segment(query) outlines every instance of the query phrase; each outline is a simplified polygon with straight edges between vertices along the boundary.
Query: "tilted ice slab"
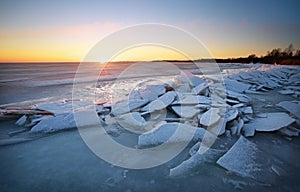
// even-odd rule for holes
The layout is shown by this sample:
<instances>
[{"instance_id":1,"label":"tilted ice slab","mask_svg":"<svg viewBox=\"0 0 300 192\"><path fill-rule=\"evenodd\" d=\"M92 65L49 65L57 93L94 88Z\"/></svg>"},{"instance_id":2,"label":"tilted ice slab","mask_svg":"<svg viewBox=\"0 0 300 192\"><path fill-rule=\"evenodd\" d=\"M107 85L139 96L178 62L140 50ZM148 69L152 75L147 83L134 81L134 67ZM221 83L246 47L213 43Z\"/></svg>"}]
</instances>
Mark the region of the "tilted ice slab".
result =
<instances>
[{"instance_id":1,"label":"tilted ice slab","mask_svg":"<svg viewBox=\"0 0 300 192\"><path fill-rule=\"evenodd\" d=\"M189 81L188 81L190 85L190 86L195 87L205 82L205 80L199 77L194 75L190 72L188 71L186 71L184 72Z\"/></svg>"},{"instance_id":2,"label":"tilted ice slab","mask_svg":"<svg viewBox=\"0 0 300 192\"><path fill-rule=\"evenodd\" d=\"M267 117L265 118L256 118L244 125L244 129L250 129L250 130L254 128L257 131L264 131L266 132L271 131L275 131L281 128L289 125L295 121L296 120L292 118L287 114L283 112L279 112L275 113L267 113Z\"/></svg>"},{"instance_id":3,"label":"tilted ice slab","mask_svg":"<svg viewBox=\"0 0 300 192\"><path fill-rule=\"evenodd\" d=\"M226 90L227 94L228 97L233 98L243 103L247 103L251 102L251 98L250 98L247 96L243 94L235 92L230 90Z\"/></svg>"},{"instance_id":4,"label":"tilted ice slab","mask_svg":"<svg viewBox=\"0 0 300 192\"><path fill-rule=\"evenodd\" d=\"M170 105L174 100L176 96L176 93L174 91L170 91L161 96L157 99L151 102L142 109L142 110L147 112L148 113L155 112L153 111L158 111L164 109Z\"/></svg>"},{"instance_id":5,"label":"tilted ice slab","mask_svg":"<svg viewBox=\"0 0 300 192\"><path fill-rule=\"evenodd\" d=\"M205 114L200 115L200 121L199 121L201 125L208 127L218 122L220 118L219 114L217 113L219 113L219 109L217 108L210 108L209 110L204 113Z\"/></svg>"},{"instance_id":6,"label":"tilted ice slab","mask_svg":"<svg viewBox=\"0 0 300 192\"><path fill-rule=\"evenodd\" d=\"M160 96L164 94L166 91L165 86L163 85L147 85L145 90L143 90L139 91L140 95L142 98L147 100L152 101L156 99Z\"/></svg>"},{"instance_id":7,"label":"tilted ice slab","mask_svg":"<svg viewBox=\"0 0 300 192\"><path fill-rule=\"evenodd\" d=\"M175 176L182 175L191 171L195 168L196 168L202 165L205 166L205 163L215 163L219 157L223 155L226 151L225 150L221 150L209 148L210 149L207 149L205 153L202 154L198 151L195 152L190 158L183 162L179 165L171 169L170 170L170 176ZM193 149L195 146L199 148L200 146L200 142L193 146Z\"/></svg>"},{"instance_id":8,"label":"tilted ice slab","mask_svg":"<svg viewBox=\"0 0 300 192\"><path fill-rule=\"evenodd\" d=\"M233 91L237 92L242 93L249 89L250 89L251 85L245 83L239 82L235 80L227 78L224 78L224 82L226 86L226 88L232 91Z\"/></svg>"},{"instance_id":9,"label":"tilted ice slab","mask_svg":"<svg viewBox=\"0 0 300 192\"><path fill-rule=\"evenodd\" d=\"M208 87L208 83L204 82L205 83L202 83L198 85L192 89L192 93L196 94L200 94L203 93L201 94L205 93L205 91Z\"/></svg>"},{"instance_id":10,"label":"tilted ice slab","mask_svg":"<svg viewBox=\"0 0 300 192\"><path fill-rule=\"evenodd\" d=\"M138 143L139 146L158 145L166 142L172 143L173 142L188 142L191 140L198 141L196 140L201 140L206 132L206 130L205 129L191 126L180 123L167 123L165 124L159 125L159 126L150 131L143 134L139 136ZM175 135L175 132L184 133Z\"/></svg>"},{"instance_id":11,"label":"tilted ice slab","mask_svg":"<svg viewBox=\"0 0 300 192\"><path fill-rule=\"evenodd\" d=\"M209 104L211 103L211 99L208 97L196 95L180 93L178 93L178 99L171 104L175 104L189 105L204 104Z\"/></svg>"},{"instance_id":12,"label":"tilted ice slab","mask_svg":"<svg viewBox=\"0 0 300 192\"><path fill-rule=\"evenodd\" d=\"M274 176L276 176L275 172L271 170L272 165L277 164L275 163L280 161L274 157L271 157L267 154L259 149L258 149L257 145L253 143L241 136L238 140L217 162L217 164L229 171L243 177L248 177L263 183L270 183L274 182Z\"/></svg>"},{"instance_id":13,"label":"tilted ice slab","mask_svg":"<svg viewBox=\"0 0 300 192\"><path fill-rule=\"evenodd\" d=\"M53 116L49 116L48 118L42 120L31 129L31 132L44 132L46 133L51 132L55 132L61 130L72 129L78 127L86 127L90 126L99 125L99 121L100 122L98 118L95 118L95 111L77 111L79 112L75 112L77 117L81 120L76 123L74 116L74 113L66 114L60 114L54 117Z\"/></svg>"},{"instance_id":14,"label":"tilted ice slab","mask_svg":"<svg viewBox=\"0 0 300 192\"><path fill-rule=\"evenodd\" d=\"M278 104L277 105L283 108L288 111L294 115L298 118L300 119L300 101L283 101Z\"/></svg>"},{"instance_id":15,"label":"tilted ice slab","mask_svg":"<svg viewBox=\"0 0 300 192\"><path fill-rule=\"evenodd\" d=\"M146 129L146 124L147 124L145 120L141 115L141 114L137 112L132 112L134 113L129 113L118 116L117 119L118 123L124 128L131 131L136 132L144 132Z\"/></svg>"},{"instance_id":16,"label":"tilted ice slab","mask_svg":"<svg viewBox=\"0 0 300 192\"><path fill-rule=\"evenodd\" d=\"M36 106L36 109L45 110L51 112L56 115L66 113L71 113L73 109L72 106L72 102L51 102L47 103L43 103Z\"/></svg>"},{"instance_id":17,"label":"tilted ice slab","mask_svg":"<svg viewBox=\"0 0 300 192\"><path fill-rule=\"evenodd\" d=\"M118 102L112 105L112 109L111 113L115 115L121 115L129 112L133 110L143 106L147 104L149 101L146 99L137 99L133 100L126 100Z\"/></svg>"},{"instance_id":18,"label":"tilted ice slab","mask_svg":"<svg viewBox=\"0 0 300 192\"><path fill-rule=\"evenodd\" d=\"M171 107L174 112L179 116L183 118L192 118L201 112L201 110L192 105L174 105Z\"/></svg>"}]
</instances>

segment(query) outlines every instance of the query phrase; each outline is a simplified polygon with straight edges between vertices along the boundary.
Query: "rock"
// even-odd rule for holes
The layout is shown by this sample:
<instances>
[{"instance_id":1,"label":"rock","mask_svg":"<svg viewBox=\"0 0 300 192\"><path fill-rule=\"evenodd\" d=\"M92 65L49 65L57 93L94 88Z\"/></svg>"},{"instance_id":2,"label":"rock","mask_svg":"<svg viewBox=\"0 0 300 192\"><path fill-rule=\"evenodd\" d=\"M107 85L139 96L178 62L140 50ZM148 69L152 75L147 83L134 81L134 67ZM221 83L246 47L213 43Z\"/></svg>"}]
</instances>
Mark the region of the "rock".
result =
<instances>
[{"instance_id":1,"label":"rock","mask_svg":"<svg viewBox=\"0 0 300 192\"><path fill-rule=\"evenodd\" d=\"M210 109L200 116L200 121L199 121L201 125L208 127L218 122L220 118L219 114L217 113L219 113L219 109L217 108L212 108Z\"/></svg>"},{"instance_id":2,"label":"rock","mask_svg":"<svg viewBox=\"0 0 300 192\"><path fill-rule=\"evenodd\" d=\"M300 101L283 101L278 104L276 105L281 107L283 108L294 115L296 117L299 119L300 119Z\"/></svg>"},{"instance_id":3,"label":"rock","mask_svg":"<svg viewBox=\"0 0 300 192\"><path fill-rule=\"evenodd\" d=\"M276 113L267 113L268 117L264 118L256 118L244 125L246 129L246 127L251 127L255 128L256 131L263 131L267 132L270 131L274 131L289 125L295 121L296 120L292 118L287 114L283 112L278 112Z\"/></svg>"},{"instance_id":4,"label":"rock","mask_svg":"<svg viewBox=\"0 0 300 192\"><path fill-rule=\"evenodd\" d=\"M200 113L200 109L195 108L194 106L188 105L175 105L171 106L172 110L179 116L183 118L192 118L198 114Z\"/></svg>"},{"instance_id":5,"label":"rock","mask_svg":"<svg viewBox=\"0 0 300 192\"><path fill-rule=\"evenodd\" d=\"M275 173L271 169L272 162L276 161L280 161L274 157L270 157L270 155L258 149L258 147L253 143L244 138L245 137L240 136L238 140L223 156L218 159L217 164L229 171L243 177L248 177L253 179L262 183L270 183L274 182L275 178L274 179Z\"/></svg>"},{"instance_id":6,"label":"rock","mask_svg":"<svg viewBox=\"0 0 300 192\"><path fill-rule=\"evenodd\" d=\"M168 141L168 143L184 142L188 142L192 140L197 141L201 140L204 136L205 132L207 134L205 129L191 126L180 123L165 123L159 125L155 128L154 129L143 134L139 136L138 143L139 147L140 146L159 145ZM175 134L176 131L179 134Z\"/></svg>"}]
</instances>

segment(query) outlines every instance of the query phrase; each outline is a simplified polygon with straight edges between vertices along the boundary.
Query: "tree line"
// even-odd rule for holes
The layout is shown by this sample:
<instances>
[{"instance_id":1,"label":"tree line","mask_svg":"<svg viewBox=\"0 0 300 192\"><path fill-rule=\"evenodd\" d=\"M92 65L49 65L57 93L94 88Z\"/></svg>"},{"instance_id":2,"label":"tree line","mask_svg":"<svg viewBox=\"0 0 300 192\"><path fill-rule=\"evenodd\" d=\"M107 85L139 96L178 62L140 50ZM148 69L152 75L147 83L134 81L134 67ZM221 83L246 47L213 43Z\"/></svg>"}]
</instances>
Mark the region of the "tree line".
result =
<instances>
[{"instance_id":1,"label":"tree line","mask_svg":"<svg viewBox=\"0 0 300 192\"><path fill-rule=\"evenodd\" d=\"M268 53L264 56L259 57L254 54L252 54L247 57L234 58L222 59L215 59L217 63L261 63L272 64L291 65L300 65L300 50L298 49L296 50L291 43L288 47L282 50L281 48L277 48L267 52Z\"/></svg>"}]
</instances>

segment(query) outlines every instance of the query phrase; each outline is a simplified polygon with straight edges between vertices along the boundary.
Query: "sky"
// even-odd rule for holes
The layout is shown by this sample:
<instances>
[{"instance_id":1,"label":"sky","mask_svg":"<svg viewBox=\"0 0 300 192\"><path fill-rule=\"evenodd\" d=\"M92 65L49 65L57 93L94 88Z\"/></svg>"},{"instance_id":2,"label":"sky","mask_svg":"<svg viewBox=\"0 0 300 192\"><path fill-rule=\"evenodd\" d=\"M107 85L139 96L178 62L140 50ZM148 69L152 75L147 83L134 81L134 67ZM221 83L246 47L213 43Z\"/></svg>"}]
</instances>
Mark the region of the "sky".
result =
<instances>
[{"instance_id":1,"label":"sky","mask_svg":"<svg viewBox=\"0 0 300 192\"><path fill-rule=\"evenodd\" d=\"M197 37L207 48L214 58L229 58L245 56L252 54L260 56L275 48L286 48L291 42L295 48L300 48L300 19L298 10L300 6L300 0L253 0L249 1L243 0L183 0L179 1L173 0L154 0L148 1L144 0L122 1L115 0L105 1L100 0L94 1L75 0L71 1L63 0L57 1L39 0L0 0L0 62L31 61L81 61L93 46L104 37L121 29L134 25L146 23L155 23L171 25L187 31ZM161 58L161 48L156 50L151 46L152 53L147 56L147 49L134 50L131 54L135 53L134 59L148 60ZM170 58L166 57L162 59L181 59L177 55L169 52ZM160 52L156 57L152 52Z\"/></svg>"}]
</instances>

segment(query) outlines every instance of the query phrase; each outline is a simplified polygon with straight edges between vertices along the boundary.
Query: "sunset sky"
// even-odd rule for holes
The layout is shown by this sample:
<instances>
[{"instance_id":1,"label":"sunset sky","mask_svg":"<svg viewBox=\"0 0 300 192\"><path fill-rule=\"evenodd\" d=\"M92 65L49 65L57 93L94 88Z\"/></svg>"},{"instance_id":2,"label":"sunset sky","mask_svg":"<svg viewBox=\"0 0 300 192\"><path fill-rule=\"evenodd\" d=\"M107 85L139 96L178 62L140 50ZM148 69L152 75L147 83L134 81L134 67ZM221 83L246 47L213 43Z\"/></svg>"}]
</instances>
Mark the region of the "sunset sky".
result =
<instances>
[{"instance_id":1,"label":"sunset sky","mask_svg":"<svg viewBox=\"0 0 300 192\"><path fill-rule=\"evenodd\" d=\"M259 56L274 48L285 48L292 42L295 48L300 48L300 21L299 13L300 1L294 0L253 0L249 1L237 0L208 0L204 1L198 0L188 1L162 0L140 1L142 0L130 1L115 0L107 1L87 1L75 0L71 1L63 0L58 1L42 0L38 1L30 0L23 1L19 0L0 0L0 62L29 61L81 61L90 49L104 36L128 26L145 23L161 23L176 26L193 34L204 43L215 58L222 58L246 56L253 53ZM134 59L148 60L155 59L180 59L176 54L165 52L170 58L161 56L163 52L160 48L156 50L161 55L155 56L148 54L145 48L131 53L136 53ZM155 48L150 48L155 53Z\"/></svg>"}]
</instances>

